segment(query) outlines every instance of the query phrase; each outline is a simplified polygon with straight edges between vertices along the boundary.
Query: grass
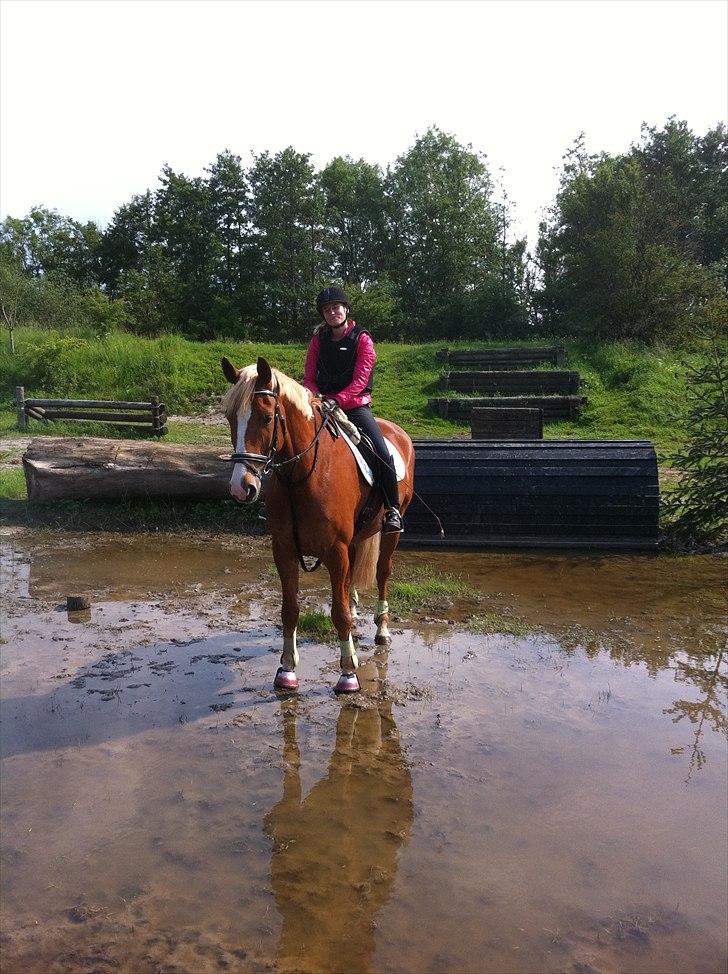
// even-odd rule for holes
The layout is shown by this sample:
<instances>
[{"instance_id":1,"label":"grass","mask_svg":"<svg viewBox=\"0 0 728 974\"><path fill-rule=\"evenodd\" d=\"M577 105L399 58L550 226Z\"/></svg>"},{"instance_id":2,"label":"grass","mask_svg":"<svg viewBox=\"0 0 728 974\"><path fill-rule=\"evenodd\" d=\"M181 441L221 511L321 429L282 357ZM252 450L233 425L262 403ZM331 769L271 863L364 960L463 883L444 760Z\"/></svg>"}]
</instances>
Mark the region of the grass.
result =
<instances>
[{"instance_id":1,"label":"grass","mask_svg":"<svg viewBox=\"0 0 728 974\"><path fill-rule=\"evenodd\" d=\"M440 572L428 566L420 566L399 571L397 578L389 584L389 602L399 612L406 612L419 609L430 603L446 599L461 598L477 594L475 589L460 579L450 574Z\"/></svg>"},{"instance_id":2,"label":"grass","mask_svg":"<svg viewBox=\"0 0 728 974\"><path fill-rule=\"evenodd\" d=\"M529 625L517 617L495 612L487 612L487 613L475 616L468 620L466 628L472 633L481 634L505 634L520 637L527 635L534 627Z\"/></svg>"},{"instance_id":3,"label":"grass","mask_svg":"<svg viewBox=\"0 0 728 974\"><path fill-rule=\"evenodd\" d=\"M11 500L26 500L27 496L27 492L25 478L22 468L14 467L10 469L0 469L0 498Z\"/></svg>"},{"instance_id":4,"label":"grass","mask_svg":"<svg viewBox=\"0 0 728 974\"><path fill-rule=\"evenodd\" d=\"M326 613L315 610L308 610L300 613L297 627L299 633L319 639L326 639L335 634L334 628L330 616Z\"/></svg>"},{"instance_id":5,"label":"grass","mask_svg":"<svg viewBox=\"0 0 728 974\"><path fill-rule=\"evenodd\" d=\"M14 471L0 471L0 521L9 524L70 531L167 532L239 533L248 535L257 531L258 504L242 507L234 501L201 501L173 499L139 500L98 502L68 500L42 504L28 504L25 498L25 482L21 471L22 486L18 484Z\"/></svg>"},{"instance_id":6,"label":"grass","mask_svg":"<svg viewBox=\"0 0 728 974\"><path fill-rule=\"evenodd\" d=\"M144 400L156 394L166 403L170 414L200 414L217 405L227 385L220 368L220 358L226 354L237 366L253 363L260 354L295 379L302 376L305 346L231 341L193 342L172 334L151 339L120 332L95 340L71 334L26 327L16 330L17 355L12 356L4 345L0 350L0 372L5 408L0 428L9 431L14 424L12 401L15 385L25 386L26 395ZM671 348L647 347L631 342L610 343L553 338L524 342L493 342L488 345L561 343L566 347L568 369L580 371L588 402L579 419L547 425L547 438L650 438L661 453L669 452L685 436L681 421L684 398L686 365L696 363L696 355ZM442 394L437 384L444 367L435 357L442 341L418 345L380 342L377 346L378 358L373 386L377 413L396 422L414 436L468 436L468 425L434 416L427 405L428 399ZM64 435L129 436L126 432L101 424L60 423L46 426L31 422L31 432ZM226 434L217 427L171 423L169 438L172 442L222 442ZM477 343L450 343L453 348Z\"/></svg>"},{"instance_id":7,"label":"grass","mask_svg":"<svg viewBox=\"0 0 728 974\"><path fill-rule=\"evenodd\" d=\"M42 435L148 439L148 434L100 423L73 422L41 423L31 421L27 431L18 431L13 403L14 387L23 384L27 396L146 400L156 393L166 404L171 415L203 415L216 408L227 385L220 368L220 358L225 354L237 365L250 364L260 355L294 378L302 378L305 345L219 341L199 343L171 334L152 339L119 332L99 340L79 334L27 327L16 330L16 355L0 346L0 437L7 441ZM525 342L492 342L488 345L564 344L568 368L579 371L588 401L579 418L546 425L546 438L607 439L651 439L662 459L676 450L685 436L683 421L687 366L697 364L697 355L670 348L647 347L631 342L609 343L552 338ZM28 506L21 468L7 465L20 454L20 447L0 454L0 513L8 522L84 530L178 530L239 532L255 530L257 513L230 502L135 501L101 504L70 502ZM440 395L439 378L445 367L435 356L443 341L417 345L380 342L377 346L378 357L374 382L375 409L416 437L468 437L469 425L433 416L427 399ZM412 577L395 583L392 597L406 611L431 599L460 595L457 579ZM220 445L224 450L230 447L227 424L212 425L176 420L168 424L167 442ZM450 343L450 348L478 346L475 342Z\"/></svg>"}]
</instances>

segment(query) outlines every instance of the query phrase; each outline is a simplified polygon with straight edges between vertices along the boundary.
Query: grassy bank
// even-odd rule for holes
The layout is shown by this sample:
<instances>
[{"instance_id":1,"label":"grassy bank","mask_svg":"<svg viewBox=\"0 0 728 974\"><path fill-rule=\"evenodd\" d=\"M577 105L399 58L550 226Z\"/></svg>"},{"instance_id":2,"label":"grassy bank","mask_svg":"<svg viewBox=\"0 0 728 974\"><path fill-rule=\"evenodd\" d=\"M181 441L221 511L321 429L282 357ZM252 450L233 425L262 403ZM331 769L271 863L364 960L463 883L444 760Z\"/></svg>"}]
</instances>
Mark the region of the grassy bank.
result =
<instances>
[{"instance_id":1,"label":"grassy bank","mask_svg":"<svg viewBox=\"0 0 728 974\"><path fill-rule=\"evenodd\" d=\"M120 332L101 339L24 327L16 333L16 354L12 357L5 345L0 352L0 382L4 401L0 419L0 436L16 437L12 400L15 385L24 385L27 396L145 400L156 394L166 403L170 414L203 414L216 406L227 385L218 365L223 354L239 365L250 364L260 355L296 379L302 376L305 346L224 341L196 343L171 334L152 340ZM547 424L546 437L605 438L650 438L661 453L669 452L684 436L680 418L685 396L685 369L692 357L674 349L650 348L627 342L610 344L555 339L567 349L567 368L580 372L588 402L578 420ZM435 417L427 405L428 398L442 394L437 382L443 369L435 354L442 343L406 344L379 343L375 382L376 412L393 420L415 436L468 435L468 425ZM226 436L220 428L173 421L168 439L179 442L222 442ZM128 435L108 426L85 424L31 425L32 434Z\"/></svg>"}]
</instances>

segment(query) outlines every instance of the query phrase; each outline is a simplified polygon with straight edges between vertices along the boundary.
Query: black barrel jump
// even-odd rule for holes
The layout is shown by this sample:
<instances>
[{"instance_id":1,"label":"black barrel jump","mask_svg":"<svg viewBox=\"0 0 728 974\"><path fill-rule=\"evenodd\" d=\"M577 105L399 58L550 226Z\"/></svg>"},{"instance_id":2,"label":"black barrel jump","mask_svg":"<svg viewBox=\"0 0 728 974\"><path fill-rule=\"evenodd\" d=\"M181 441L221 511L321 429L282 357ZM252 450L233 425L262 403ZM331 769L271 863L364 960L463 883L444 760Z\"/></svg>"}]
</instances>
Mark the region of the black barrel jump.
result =
<instances>
[{"instance_id":1,"label":"black barrel jump","mask_svg":"<svg viewBox=\"0 0 728 974\"><path fill-rule=\"evenodd\" d=\"M403 545L421 547L482 547L650 549L656 547L658 534L659 491L656 453L650 441L590 441L568 440L516 441L428 440L416 440L415 489L444 522L445 538L440 540L431 514L416 496L407 511Z\"/></svg>"}]
</instances>

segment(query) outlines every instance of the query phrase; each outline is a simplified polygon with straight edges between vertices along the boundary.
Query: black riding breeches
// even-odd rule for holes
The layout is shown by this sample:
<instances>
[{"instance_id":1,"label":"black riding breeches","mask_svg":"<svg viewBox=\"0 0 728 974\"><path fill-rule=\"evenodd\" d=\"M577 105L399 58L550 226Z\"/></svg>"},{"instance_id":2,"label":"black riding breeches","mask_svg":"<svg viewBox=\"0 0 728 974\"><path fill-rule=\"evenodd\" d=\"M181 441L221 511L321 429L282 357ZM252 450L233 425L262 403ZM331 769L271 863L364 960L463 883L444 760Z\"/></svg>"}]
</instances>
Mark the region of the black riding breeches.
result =
<instances>
[{"instance_id":1,"label":"black riding breeches","mask_svg":"<svg viewBox=\"0 0 728 974\"><path fill-rule=\"evenodd\" d=\"M350 421L363 433L370 437L377 454L373 455L367 444L362 441L360 448L368 463L374 468L379 467L380 471L380 479L387 509L399 504L399 497L396 473L394 469L394 464L380 429L369 406L360 406L345 412Z\"/></svg>"}]
</instances>

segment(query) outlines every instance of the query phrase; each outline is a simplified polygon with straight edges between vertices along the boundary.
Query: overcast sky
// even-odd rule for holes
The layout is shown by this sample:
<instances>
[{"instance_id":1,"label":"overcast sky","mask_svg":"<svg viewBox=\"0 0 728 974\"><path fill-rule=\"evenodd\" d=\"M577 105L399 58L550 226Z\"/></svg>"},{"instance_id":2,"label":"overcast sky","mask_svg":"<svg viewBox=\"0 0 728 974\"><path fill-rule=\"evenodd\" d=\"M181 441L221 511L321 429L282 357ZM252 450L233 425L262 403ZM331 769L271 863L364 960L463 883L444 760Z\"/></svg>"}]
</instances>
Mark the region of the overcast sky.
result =
<instances>
[{"instance_id":1,"label":"overcast sky","mask_svg":"<svg viewBox=\"0 0 728 974\"><path fill-rule=\"evenodd\" d=\"M78 219L105 223L132 195L155 187L162 165L196 176L226 147L239 154L247 166L253 153L292 147L309 153L318 168L339 153L387 166L433 123L486 155L494 176L502 167L505 190L516 205L517 228L534 242L540 210L553 200L561 157L583 129L590 151L621 152L639 139L642 121L661 127L671 114L684 118L698 135L727 118L728 3L724 0L428 0L226 0L1 0L0 215L23 216L37 203Z\"/></svg>"}]
</instances>

